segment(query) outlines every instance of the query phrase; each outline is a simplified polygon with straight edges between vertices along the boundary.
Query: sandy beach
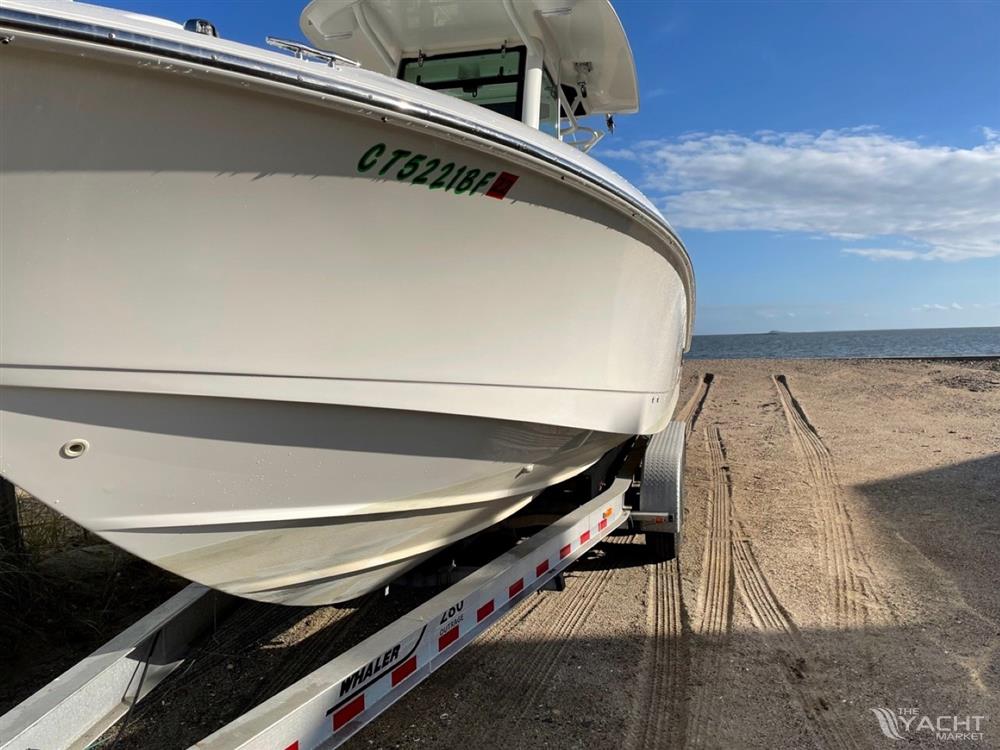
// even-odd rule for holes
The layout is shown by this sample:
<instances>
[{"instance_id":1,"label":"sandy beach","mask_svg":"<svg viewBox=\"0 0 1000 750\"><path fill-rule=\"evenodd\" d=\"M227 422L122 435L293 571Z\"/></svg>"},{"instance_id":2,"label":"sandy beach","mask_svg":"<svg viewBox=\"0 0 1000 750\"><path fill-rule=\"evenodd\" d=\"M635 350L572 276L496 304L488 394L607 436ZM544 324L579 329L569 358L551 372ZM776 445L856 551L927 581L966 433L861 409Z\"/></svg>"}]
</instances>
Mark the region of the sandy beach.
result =
<instances>
[{"instance_id":1,"label":"sandy beach","mask_svg":"<svg viewBox=\"0 0 1000 750\"><path fill-rule=\"evenodd\" d=\"M664 565L643 565L636 540L620 536L574 574L565 594L543 593L357 738L354 747L455 746L457 738L480 746L661 748L883 747L888 743L871 708L915 710L915 715L981 716L982 746L1000 745L1000 551L1000 362L702 360L689 363L681 410L695 419L688 444L686 527L680 560ZM908 747L940 747L935 733L914 730Z\"/></svg>"},{"instance_id":2,"label":"sandy beach","mask_svg":"<svg viewBox=\"0 0 1000 750\"><path fill-rule=\"evenodd\" d=\"M564 592L545 591L531 598L350 742L353 748L478 747L775 748L864 748L890 745L872 708L915 719L899 728L911 747L946 747L933 730L918 729L919 717L977 718L980 748L1000 745L1000 361L776 360L688 361L678 417L689 419L684 537L679 560L650 565L640 536L617 534L570 570ZM136 710L127 727L109 732L118 747L183 748L392 618L408 605L404 599L369 598L351 606L300 611L248 604L241 641L218 638L203 647L184 685L170 680Z\"/></svg>"}]
</instances>

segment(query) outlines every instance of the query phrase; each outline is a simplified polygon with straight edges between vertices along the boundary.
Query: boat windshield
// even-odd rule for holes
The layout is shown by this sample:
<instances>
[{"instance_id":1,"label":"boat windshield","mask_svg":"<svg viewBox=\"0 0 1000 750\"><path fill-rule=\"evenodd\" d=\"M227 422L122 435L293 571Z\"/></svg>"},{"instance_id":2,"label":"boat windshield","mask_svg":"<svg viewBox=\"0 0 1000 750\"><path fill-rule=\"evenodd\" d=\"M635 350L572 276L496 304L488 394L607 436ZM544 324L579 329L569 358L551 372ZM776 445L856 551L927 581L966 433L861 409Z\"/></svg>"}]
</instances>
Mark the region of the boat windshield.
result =
<instances>
[{"instance_id":1,"label":"boat windshield","mask_svg":"<svg viewBox=\"0 0 1000 750\"><path fill-rule=\"evenodd\" d=\"M413 84L435 90L478 105L515 119L521 119L525 53L525 47L513 47L493 50L486 50L401 59L398 78Z\"/></svg>"}]
</instances>

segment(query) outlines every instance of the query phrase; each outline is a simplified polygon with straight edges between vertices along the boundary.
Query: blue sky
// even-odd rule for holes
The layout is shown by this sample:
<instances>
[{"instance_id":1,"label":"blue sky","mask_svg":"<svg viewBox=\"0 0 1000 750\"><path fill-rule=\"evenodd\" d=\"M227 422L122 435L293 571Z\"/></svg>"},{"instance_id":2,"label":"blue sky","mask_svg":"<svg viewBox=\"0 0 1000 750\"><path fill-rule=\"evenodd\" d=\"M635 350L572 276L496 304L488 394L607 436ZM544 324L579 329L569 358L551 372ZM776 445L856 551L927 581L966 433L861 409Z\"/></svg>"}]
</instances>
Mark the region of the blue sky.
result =
<instances>
[{"instance_id":1,"label":"blue sky","mask_svg":"<svg viewBox=\"0 0 1000 750\"><path fill-rule=\"evenodd\" d=\"M640 79L641 113L619 118L617 130L594 153L644 189L677 227L694 259L698 285L697 333L1000 325L1000 2L668 2L619 0L615 5L630 37ZM259 45L267 34L297 38L299 3L264 0L104 0L103 4L180 20L195 16L211 19L226 38Z\"/></svg>"}]
</instances>

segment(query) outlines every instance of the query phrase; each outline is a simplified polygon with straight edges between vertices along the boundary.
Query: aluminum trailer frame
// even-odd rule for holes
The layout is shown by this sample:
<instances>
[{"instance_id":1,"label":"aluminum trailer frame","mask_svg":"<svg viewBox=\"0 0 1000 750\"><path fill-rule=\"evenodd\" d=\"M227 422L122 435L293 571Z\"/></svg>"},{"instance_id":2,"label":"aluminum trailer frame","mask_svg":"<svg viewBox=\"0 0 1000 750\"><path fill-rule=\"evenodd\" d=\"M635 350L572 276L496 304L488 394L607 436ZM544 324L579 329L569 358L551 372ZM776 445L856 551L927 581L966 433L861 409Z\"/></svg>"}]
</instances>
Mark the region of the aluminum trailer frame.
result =
<instances>
[{"instance_id":1,"label":"aluminum trailer frame","mask_svg":"<svg viewBox=\"0 0 1000 750\"><path fill-rule=\"evenodd\" d=\"M622 499L632 482L619 478L608 490L432 599L194 746L200 750L265 748L283 750L337 747L440 667L525 597L539 589L627 519Z\"/></svg>"},{"instance_id":2,"label":"aluminum trailer frame","mask_svg":"<svg viewBox=\"0 0 1000 750\"><path fill-rule=\"evenodd\" d=\"M199 750L306 750L338 747L449 660L528 595L544 587L601 540L630 519L652 536L670 543L653 545L654 554L662 557L666 548L671 556L680 531L681 481L684 446L684 424L673 422L645 446L641 483L628 476L616 478L603 492L528 539L195 745ZM192 584L15 708L0 718L0 750L25 750L86 747L182 663L191 643L234 603L235 598ZM638 484L638 508L625 506L626 494Z\"/></svg>"},{"instance_id":3,"label":"aluminum trailer frame","mask_svg":"<svg viewBox=\"0 0 1000 750\"><path fill-rule=\"evenodd\" d=\"M0 750L53 750L57 748L86 748L183 663L191 643L228 612L236 602L236 598L197 584L190 584L185 588L0 718Z\"/></svg>"}]
</instances>

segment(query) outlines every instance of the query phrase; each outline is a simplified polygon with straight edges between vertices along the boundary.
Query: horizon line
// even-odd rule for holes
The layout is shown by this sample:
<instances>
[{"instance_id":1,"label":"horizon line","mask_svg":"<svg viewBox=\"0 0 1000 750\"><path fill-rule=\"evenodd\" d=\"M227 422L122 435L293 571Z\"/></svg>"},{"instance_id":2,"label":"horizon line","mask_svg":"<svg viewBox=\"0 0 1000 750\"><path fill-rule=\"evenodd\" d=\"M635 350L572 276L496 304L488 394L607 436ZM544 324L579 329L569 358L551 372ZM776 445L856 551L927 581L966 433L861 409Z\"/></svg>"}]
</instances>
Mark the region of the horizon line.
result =
<instances>
[{"instance_id":1,"label":"horizon line","mask_svg":"<svg viewBox=\"0 0 1000 750\"><path fill-rule=\"evenodd\" d=\"M838 329L796 331L775 329L768 331L742 332L712 333L694 333L691 338L717 336L763 335L786 334L844 333L904 331L926 331L980 329L1000 329L1000 325L992 326L948 326L926 327L886 328Z\"/></svg>"}]
</instances>

